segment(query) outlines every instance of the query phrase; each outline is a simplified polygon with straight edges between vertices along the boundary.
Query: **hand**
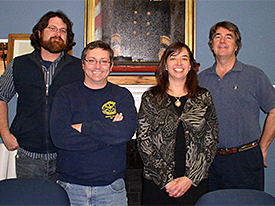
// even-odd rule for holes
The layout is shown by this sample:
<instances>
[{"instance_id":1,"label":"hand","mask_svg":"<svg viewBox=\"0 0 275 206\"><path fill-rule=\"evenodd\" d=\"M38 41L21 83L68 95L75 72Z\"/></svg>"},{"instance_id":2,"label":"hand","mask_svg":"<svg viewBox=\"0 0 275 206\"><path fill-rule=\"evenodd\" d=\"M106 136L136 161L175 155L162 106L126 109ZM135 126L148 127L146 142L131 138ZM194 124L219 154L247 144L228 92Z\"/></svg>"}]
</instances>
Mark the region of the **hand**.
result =
<instances>
[{"instance_id":1,"label":"hand","mask_svg":"<svg viewBox=\"0 0 275 206\"><path fill-rule=\"evenodd\" d=\"M2 138L5 145L8 150L13 151L19 148L18 142L17 141L13 134L10 133L6 135L2 135Z\"/></svg>"},{"instance_id":2,"label":"hand","mask_svg":"<svg viewBox=\"0 0 275 206\"><path fill-rule=\"evenodd\" d=\"M75 129L79 132L81 132L82 124L81 122L80 124L75 124L70 126Z\"/></svg>"},{"instance_id":3,"label":"hand","mask_svg":"<svg viewBox=\"0 0 275 206\"><path fill-rule=\"evenodd\" d=\"M113 122L122 121L123 119L123 114L121 113L117 113L114 119L113 118Z\"/></svg>"},{"instance_id":4,"label":"hand","mask_svg":"<svg viewBox=\"0 0 275 206\"><path fill-rule=\"evenodd\" d=\"M176 179L175 179L170 182L165 186L166 190L166 191L169 195L171 197L177 198L183 196L189 189L192 185L193 183L189 178L185 177L181 177Z\"/></svg>"}]
</instances>

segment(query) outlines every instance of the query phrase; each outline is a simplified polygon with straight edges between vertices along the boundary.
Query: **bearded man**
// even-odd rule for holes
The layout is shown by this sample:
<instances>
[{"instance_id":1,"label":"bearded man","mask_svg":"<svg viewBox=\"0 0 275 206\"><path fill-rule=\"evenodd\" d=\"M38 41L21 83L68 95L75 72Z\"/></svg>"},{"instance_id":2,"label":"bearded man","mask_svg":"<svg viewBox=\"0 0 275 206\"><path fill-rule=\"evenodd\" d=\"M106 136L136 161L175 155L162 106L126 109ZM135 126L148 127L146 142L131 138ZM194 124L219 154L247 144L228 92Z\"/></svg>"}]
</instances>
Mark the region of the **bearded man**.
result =
<instances>
[{"instance_id":1,"label":"bearded man","mask_svg":"<svg viewBox=\"0 0 275 206\"><path fill-rule=\"evenodd\" d=\"M49 130L49 120L53 99L58 89L65 85L78 81L83 80L84 76L80 59L72 56L67 53L75 45L74 36L72 29L73 24L63 12L59 11L54 12L50 11L43 16L33 28L31 36L31 44L35 50L31 53L14 58L0 78L0 134L7 149L11 151L18 149L16 157L16 173L18 178L40 178L54 181L57 179L56 168L56 160L57 156L56 149L52 143ZM18 94L16 115L10 128L8 120L8 103L16 93Z\"/></svg>"}]
</instances>

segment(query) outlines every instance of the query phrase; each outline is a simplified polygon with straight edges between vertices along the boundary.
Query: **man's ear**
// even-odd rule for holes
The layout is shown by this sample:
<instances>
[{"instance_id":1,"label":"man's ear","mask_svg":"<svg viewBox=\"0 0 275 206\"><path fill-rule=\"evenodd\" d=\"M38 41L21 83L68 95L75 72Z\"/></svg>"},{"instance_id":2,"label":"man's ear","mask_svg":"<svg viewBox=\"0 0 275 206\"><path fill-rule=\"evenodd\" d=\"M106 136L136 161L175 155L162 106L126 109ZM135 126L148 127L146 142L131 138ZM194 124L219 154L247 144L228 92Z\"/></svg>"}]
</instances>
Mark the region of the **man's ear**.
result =
<instances>
[{"instance_id":1,"label":"man's ear","mask_svg":"<svg viewBox=\"0 0 275 206\"><path fill-rule=\"evenodd\" d=\"M111 73L114 63L112 62L110 66L110 69L109 69Z\"/></svg>"}]
</instances>

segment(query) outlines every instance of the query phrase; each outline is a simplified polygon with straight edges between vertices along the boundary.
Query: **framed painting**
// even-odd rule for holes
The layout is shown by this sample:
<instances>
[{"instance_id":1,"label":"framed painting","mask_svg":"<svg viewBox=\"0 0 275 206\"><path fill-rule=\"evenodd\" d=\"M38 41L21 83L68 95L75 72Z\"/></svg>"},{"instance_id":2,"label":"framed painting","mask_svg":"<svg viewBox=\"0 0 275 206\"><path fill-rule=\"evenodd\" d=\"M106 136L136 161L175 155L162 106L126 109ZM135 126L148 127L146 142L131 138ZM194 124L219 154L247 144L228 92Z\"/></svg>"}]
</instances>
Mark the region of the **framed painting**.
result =
<instances>
[{"instance_id":1,"label":"framed painting","mask_svg":"<svg viewBox=\"0 0 275 206\"><path fill-rule=\"evenodd\" d=\"M176 41L184 41L195 54L195 22L196 0L105 0L85 0L85 34L84 43L85 47L89 42L96 40L102 40L111 45L115 55L115 65L111 74L118 73L145 73L137 76L128 75L123 77L115 76L109 78L120 79L125 79L126 82L135 82L142 84L143 81L140 76L155 72L162 53L169 44ZM149 77L144 77L146 82ZM134 77L139 79L133 79Z\"/></svg>"},{"instance_id":2,"label":"framed painting","mask_svg":"<svg viewBox=\"0 0 275 206\"><path fill-rule=\"evenodd\" d=\"M8 39L8 48L7 61L8 65L14 57L28 53L29 53L34 50L30 43L30 34L14 34L10 33Z\"/></svg>"},{"instance_id":3,"label":"framed painting","mask_svg":"<svg viewBox=\"0 0 275 206\"><path fill-rule=\"evenodd\" d=\"M126 57L132 55L137 61L138 56L130 52L134 52L137 50L131 49L134 47L142 47L146 49L143 45L148 43L153 44L152 46L157 47L161 44L167 45L171 42L178 41L184 41L195 54L195 38L196 18L195 14L196 8L196 0L122 0L85 0L85 38L84 47L88 43L95 40L102 40L110 44L117 55L122 54ZM132 44L125 43L124 47L122 41L132 42ZM152 61L154 58L149 57L148 61ZM119 49L123 49L127 51L119 51ZM150 42L146 42L146 40L151 40ZM148 59L142 59L144 62ZM129 49L125 47L129 45ZM155 44L152 42L159 42Z\"/></svg>"},{"instance_id":4,"label":"framed painting","mask_svg":"<svg viewBox=\"0 0 275 206\"><path fill-rule=\"evenodd\" d=\"M2 75L7 66L7 55L8 43L8 39L0 39L0 75Z\"/></svg>"}]
</instances>

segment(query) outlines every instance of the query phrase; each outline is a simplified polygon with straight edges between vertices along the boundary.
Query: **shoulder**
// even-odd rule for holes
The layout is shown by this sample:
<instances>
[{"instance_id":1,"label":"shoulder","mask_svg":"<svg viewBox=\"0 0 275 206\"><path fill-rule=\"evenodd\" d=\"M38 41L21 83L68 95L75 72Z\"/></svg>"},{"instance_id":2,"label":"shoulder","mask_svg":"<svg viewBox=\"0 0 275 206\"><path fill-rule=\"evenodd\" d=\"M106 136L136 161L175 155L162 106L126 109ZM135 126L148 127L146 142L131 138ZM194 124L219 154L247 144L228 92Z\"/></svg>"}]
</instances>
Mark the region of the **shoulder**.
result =
<instances>
[{"instance_id":1,"label":"shoulder","mask_svg":"<svg viewBox=\"0 0 275 206\"><path fill-rule=\"evenodd\" d=\"M68 57L69 58L73 61L77 61L77 62L81 61L81 59L77 57L70 55L66 53L65 53Z\"/></svg>"},{"instance_id":2,"label":"shoulder","mask_svg":"<svg viewBox=\"0 0 275 206\"><path fill-rule=\"evenodd\" d=\"M240 74L242 78L246 81L251 82L253 84L257 84L261 82L263 83L270 84L272 84L271 83L268 76L267 76L263 70L255 66L254 66L240 62L238 62L238 67L242 69L239 70L241 70Z\"/></svg>"},{"instance_id":3,"label":"shoulder","mask_svg":"<svg viewBox=\"0 0 275 206\"><path fill-rule=\"evenodd\" d=\"M125 95L130 97L133 98L132 95L132 93L125 87L120 86L112 83L110 82L108 82L108 90L112 90L110 91L118 96L125 96Z\"/></svg>"},{"instance_id":4,"label":"shoulder","mask_svg":"<svg viewBox=\"0 0 275 206\"><path fill-rule=\"evenodd\" d=\"M114 84L110 82L108 82L108 87L113 90L115 90L119 92L131 92L125 87L124 87Z\"/></svg>"},{"instance_id":5,"label":"shoulder","mask_svg":"<svg viewBox=\"0 0 275 206\"><path fill-rule=\"evenodd\" d=\"M216 76L215 67L215 63L214 65L206 69L201 71L198 75L198 81L200 86L208 87L206 86L210 84L211 84L212 78L214 78Z\"/></svg>"},{"instance_id":6,"label":"shoulder","mask_svg":"<svg viewBox=\"0 0 275 206\"><path fill-rule=\"evenodd\" d=\"M213 103L211 94L207 89L200 87L199 88L199 89L195 97L189 100L192 102L196 104L201 104L206 105L204 104L208 105Z\"/></svg>"},{"instance_id":7,"label":"shoulder","mask_svg":"<svg viewBox=\"0 0 275 206\"><path fill-rule=\"evenodd\" d=\"M205 99L206 98L211 97L211 95L209 91L205 88L201 87L199 87L198 89L197 96L196 94L195 98Z\"/></svg>"},{"instance_id":8,"label":"shoulder","mask_svg":"<svg viewBox=\"0 0 275 206\"><path fill-rule=\"evenodd\" d=\"M58 96L58 95L62 94L66 94L70 96L73 95L75 95L75 93L79 93L79 92L81 88L82 86L83 88L82 81L77 81L72 83L71 83L64 86L59 89L56 95Z\"/></svg>"},{"instance_id":9,"label":"shoulder","mask_svg":"<svg viewBox=\"0 0 275 206\"><path fill-rule=\"evenodd\" d=\"M238 62L244 72L250 73L252 75L265 75L264 71L261 69L255 66L254 66L240 62Z\"/></svg>"},{"instance_id":10,"label":"shoulder","mask_svg":"<svg viewBox=\"0 0 275 206\"><path fill-rule=\"evenodd\" d=\"M203 76L209 73L211 69L212 68L208 68L206 69L205 69L200 72L199 72L198 76Z\"/></svg>"},{"instance_id":11,"label":"shoulder","mask_svg":"<svg viewBox=\"0 0 275 206\"><path fill-rule=\"evenodd\" d=\"M66 52L65 52L63 57L61 58L66 62L70 62L74 63L79 64L81 63L81 59L77 57L70 55Z\"/></svg>"},{"instance_id":12,"label":"shoulder","mask_svg":"<svg viewBox=\"0 0 275 206\"><path fill-rule=\"evenodd\" d=\"M167 108L168 105L167 104L169 100L167 99L169 99L167 95L165 97L161 97L154 94L153 94L151 89L149 89L143 93L142 96L142 104L148 105L152 105L149 107L153 107L159 109L163 108Z\"/></svg>"},{"instance_id":13,"label":"shoulder","mask_svg":"<svg viewBox=\"0 0 275 206\"><path fill-rule=\"evenodd\" d=\"M148 99L151 99L156 98L153 94L151 90L153 88L151 88L147 90L142 94L142 99L146 99L144 98Z\"/></svg>"},{"instance_id":14,"label":"shoulder","mask_svg":"<svg viewBox=\"0 0 275 206\"><path fill-rule=\"evenodd\" d=\"M203 70L198 73L198 77L200 77L208 75L214 72L215 72L215 62L212 66L207 68Z\"/></svg>"},{"instance_id":15,"label":"shoulder","mask_svg":"<svg viewBox=\"0 0 275 206\"><path fill-rule=\"evenodd\" d=\"M33 69L33 67L38 67L36 66L41 65L40 58L40 51L39 51L36 50L31 53L25 54L14 58L13 61L13 72L18 74L22 75L22 73L26 73L31 72L29 71Z\"/></svg>"},{"instance_id":16,"label":"shoulder","mask_svg":"<svg viewBox=\"0 0 275 206\"><path fill-rule=\"evenodd\" d=\"M20 61L27 59L39 59L39 52L40 51L36 50L30 53L18 56L14 58L14 60L15 62Z\"/></svg>"},{"instance_id":17,"label":"shoulder","mask_svg":"<svg viewBox=\"0 0 275 206\"><path fill-rule=\"evenodd\" d=\"M25 55L18 56L14 58L14 61L22 60L23 59L30 58L33 56L30 54L23 54Z\"/></svg>"}]
</instances>

